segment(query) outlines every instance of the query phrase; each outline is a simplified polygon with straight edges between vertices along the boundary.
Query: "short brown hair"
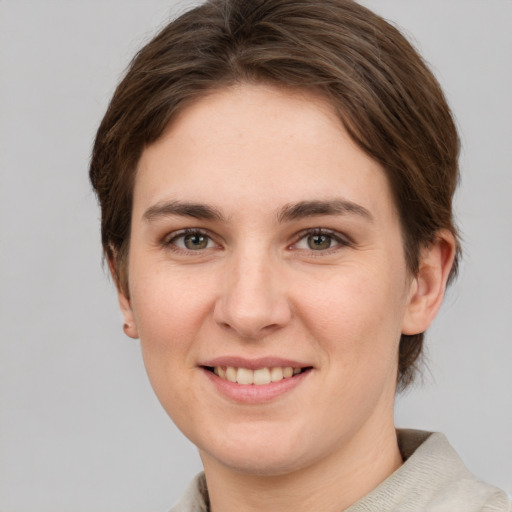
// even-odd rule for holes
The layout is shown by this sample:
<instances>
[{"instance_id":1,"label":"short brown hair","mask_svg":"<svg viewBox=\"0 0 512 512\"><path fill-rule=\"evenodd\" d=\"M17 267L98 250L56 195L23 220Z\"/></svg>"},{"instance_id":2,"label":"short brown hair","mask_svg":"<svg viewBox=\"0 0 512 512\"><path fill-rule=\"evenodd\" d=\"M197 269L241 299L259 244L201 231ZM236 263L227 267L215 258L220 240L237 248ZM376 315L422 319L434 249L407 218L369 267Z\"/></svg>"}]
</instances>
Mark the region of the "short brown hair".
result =
<instances>
[{"instance_id":1,"label":"short brown hair","mask_svg":"<svg viewBox=\"0 0 512 512\"><path fill-rule=\"evenodd\" d=\"M102 243L106 257L115 263L117 285L128 295L127 265L134 180L138 161L144 148L158 139L177 113L192 101L212 90L243 82L257 82L315 91L329 100L352 138L364 151L382 165L390 182L402 226L406 262L411 273L417 273L419 252L423 245L431 243L440 229L448 229L458 240L452 212L452 200L458 179L459 139L453 118L438 82L415 50L396 28L377 15L351 0L210 0L171 22L135 56L124 78L118 86L96 135L90 168L90 178L101 205ZM400 341L398 385L403 389L412 381L423 342L423 333L402 336ZM457 253L450 277L455 276L460 248L457 241Z\"/></svg>"}]
</instances>

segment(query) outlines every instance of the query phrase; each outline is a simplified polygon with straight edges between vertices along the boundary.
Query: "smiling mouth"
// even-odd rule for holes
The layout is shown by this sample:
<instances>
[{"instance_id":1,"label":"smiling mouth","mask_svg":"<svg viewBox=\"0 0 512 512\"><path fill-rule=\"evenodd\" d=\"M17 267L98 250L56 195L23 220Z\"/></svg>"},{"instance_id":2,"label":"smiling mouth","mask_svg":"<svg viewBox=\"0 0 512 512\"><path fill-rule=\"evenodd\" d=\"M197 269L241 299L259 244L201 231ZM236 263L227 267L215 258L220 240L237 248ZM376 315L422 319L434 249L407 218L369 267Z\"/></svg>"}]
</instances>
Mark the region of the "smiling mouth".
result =
<instances>
[{"instance_id":1,"label":"smiling mouth","mask_svg":"<svg viewBox=\"0 0 512 512\"><path fill-rule=\"evenodd\" d=\"M213 373L222 379L234 383L246 385L264 385L288 379L312 369L312 367L294 368L290 366L282 367L266 367L253 370L248 368L227 366L217 366L213 367L205 366L205 369Z\"/></svg>"}]
</instances>

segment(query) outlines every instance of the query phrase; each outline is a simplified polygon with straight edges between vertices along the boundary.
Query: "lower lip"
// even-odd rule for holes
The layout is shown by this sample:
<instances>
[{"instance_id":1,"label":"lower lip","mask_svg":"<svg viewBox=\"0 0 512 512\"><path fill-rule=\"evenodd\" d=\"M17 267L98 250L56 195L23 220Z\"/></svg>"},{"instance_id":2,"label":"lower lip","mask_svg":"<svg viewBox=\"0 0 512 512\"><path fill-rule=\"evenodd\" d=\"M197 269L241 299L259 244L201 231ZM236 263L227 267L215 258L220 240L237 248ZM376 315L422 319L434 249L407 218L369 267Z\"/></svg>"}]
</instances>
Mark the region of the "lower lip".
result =
<instances>
[{"instance_id":1,"label":"lower lip","mask_svg":"<svg viewBox=\"0 0 512 512\"><path fill-rule=\"evenodd\" d=\"M279 381L261 385L248 384L248 385L235 383L219 377L209 370L202 368L202 371L219 392L230 399L240 403L255 404L268 402L292 390L302 383L308 376L312 370L307 370L292 377L286 378Z\"/></svg>"}]
</instances>

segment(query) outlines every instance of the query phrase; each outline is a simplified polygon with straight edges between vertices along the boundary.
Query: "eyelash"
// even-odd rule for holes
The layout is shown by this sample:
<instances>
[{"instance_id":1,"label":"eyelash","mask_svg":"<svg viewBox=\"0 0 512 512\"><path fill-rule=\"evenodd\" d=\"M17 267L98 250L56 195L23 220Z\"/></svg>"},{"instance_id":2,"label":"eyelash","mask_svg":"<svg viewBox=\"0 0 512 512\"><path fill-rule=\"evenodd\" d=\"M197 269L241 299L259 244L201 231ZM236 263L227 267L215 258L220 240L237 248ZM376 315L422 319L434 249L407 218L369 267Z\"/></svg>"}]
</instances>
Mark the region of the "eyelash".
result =
<instances>
[{"instance_id":1,"label":"eyelash","mask_svg":"<svg viewBox=\"0 0 512 512\"><path fill-rule=\"evenodd\" d=\"M295 250L305 250L317 256L329 254L344 247L348 247L352 246L352 241L345 235L341 235L340 233L324 228L314 228L312 229L307 229L297 234L297 237L295 242L289 246L290 249ZM294 248L299 242L311 236L321 236L323 235L328 237L336 242L336 245L323 250L305 249Z\"/></svg>"},{"instance_id":2,"label":"eyelash","mask_svg":"<svg viewBox=\"0 0 512 512\"><path fill-rule=\"evenodd\" d=\"M181 230L177 232L172 233L163 240L162 244L165 248L181 254L185 253L190 254L199 254L203 251L183 248L176 245L176 241L181 238L184 238L188 235L202 236L207 238L207 239L215 244L215 242L213 238L209 232L205 230L197 228L187 228Z\"/></svg>"},{"instance_id":3,"label":"eyelash","mask_svg":"<svg viewBox=\"0 0 512 512\"><path fill-rule=\"evenodd\" d=\"M323 228L305 229L296 235L296 240L286 248L292 250L303 251L307 251L316 256L320 256L331 253L344 247L348 247L352 246L352 241L338 232ZM208 243L212 242L218 246L209 231L198 228L187 228L170 234L163 240L162 244L165 248L181 254L185 253L198 255L206 249L211 249L211 247L196 250L179 247L176 245L176 241L189 235L202 236L208 239ZM311 236L326 236L335 241L336 245L323 250L306 249L296 248L297 244L304 239Z\"/></svg>"}]
</instances>

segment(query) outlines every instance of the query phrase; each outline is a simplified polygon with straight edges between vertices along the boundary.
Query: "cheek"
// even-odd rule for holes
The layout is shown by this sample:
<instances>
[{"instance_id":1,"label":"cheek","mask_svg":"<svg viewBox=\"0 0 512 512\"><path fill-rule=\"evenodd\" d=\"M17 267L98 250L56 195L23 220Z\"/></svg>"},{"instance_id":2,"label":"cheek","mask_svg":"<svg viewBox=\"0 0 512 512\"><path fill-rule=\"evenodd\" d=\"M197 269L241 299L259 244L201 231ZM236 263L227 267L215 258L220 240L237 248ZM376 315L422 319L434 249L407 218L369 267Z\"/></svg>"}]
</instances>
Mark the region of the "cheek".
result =
<instances>
[{"instance_id":1,"label":"cheek","mask_svg":"<svg viewBox=\"0 0 512 512\"><path fill-rule=\"evenodd\" d=\"M340 358L348 366L357 363L363 365L370 360L369 366L380 358L394 358L400 337L402 319L405 312L404 291L396 285L402 274L387 266L387 278L380 269L373 266L360 266L340 270L325 280L311 279L301 287L301 292L296 294L302 304L296 310L301 312L302 320L319 344L323 346L327 358Z\"/></svg>"},{"instance_id":2,"label":"cheek","mask_svg":"<svg viewBox=\"0 0 512 512\"><path fill-rule=\"evenodd\" d=\"M185 279L175 272L160 272L156 275L149 273L142 273L134 274L132 294L132 307L139 334L143 359L147 374L152 387L158 399L173 421L180 425L186 424L187 416L184 412L188 410L189 402L195 391L190 385L196 371L198 333L205 328L205 321L211 304L211 295L205 291L206 283L200 280Z\"/></svg>"},{"instance_id":3,"label":"cheek","mask_svg":"<svg viewBox=\"0 0 512 512\"><path fill-rule=\"evenodd\" d=\"M323 367L327 369L322 387L326 392L315 398L328 413L327 418L336 424L333 430L346 428L348 413L352 419L353 425L358 425L362 418L370 416L383 396L387 397L386 404L394 398L398 367L398 352L402 310L401 293L397 293L397 287L392 285L392 280L375 280L372 273L368 272L354 273L329 280L328 289L312 282L309 299L303 306L303 323L315 341L319 352L323 354Z\"/></svg>"},{"instance_id":4,"label":"cheek","mask_svg":"<svg viewBox=\"0 0 512 512\"><path fill-rule=\"evenodd\" d=\"M192 358L193 340L200 330L204 328L205 320L209 313L213 299L211 291L215 286L207 279L191 278L169 268L159 272L140 272L134 276L131 292L134 317L139 332L145 363L150 374L158 368L165 369L176 364L179 360L187 366L193 366Z\"/></svg>"}]
</instances>

